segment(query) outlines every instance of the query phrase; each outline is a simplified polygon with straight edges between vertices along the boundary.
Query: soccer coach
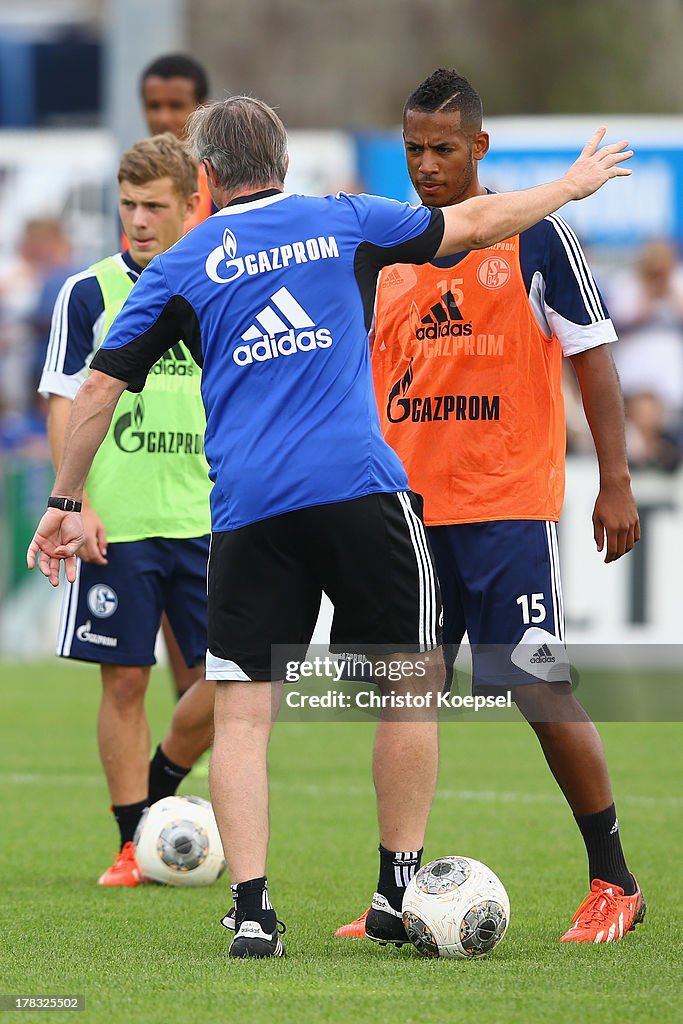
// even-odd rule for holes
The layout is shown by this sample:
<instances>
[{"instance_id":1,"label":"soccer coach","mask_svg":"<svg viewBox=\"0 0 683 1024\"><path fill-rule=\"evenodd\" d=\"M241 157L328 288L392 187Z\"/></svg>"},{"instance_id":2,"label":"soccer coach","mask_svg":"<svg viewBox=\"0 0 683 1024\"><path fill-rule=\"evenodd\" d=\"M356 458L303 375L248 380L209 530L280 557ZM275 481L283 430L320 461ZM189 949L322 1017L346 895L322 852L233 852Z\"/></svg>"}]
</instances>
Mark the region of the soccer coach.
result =
<instances>
[{"instance_id":1,"label":"soccer coach","mask_svg":"<svg viewBox=\"0 0 683 1024\"><path fill-rule=\"evenodd\" d=\"M458 251L485 247L525 229L566 203L590 195L610 178L630 173L619 165L631 155L622 142L598 148L605 130L597 131L562 179L527 191L479 197L446 209L416 207L370 196L307 197L283 192L288 157L285 128L272 109L254 98L233 97L193 113L187 139L205 167L218 212L148 265L92 363L92 372L75 399L54 490L26 556L57 586L61 559L71 580L83 535L79 504L88 469L124 390L140 391L153 364L181 338L203 369L202 390L207 416L205 451L213 481L207 676L218 681L210 791L225 849L236 902L236 934L229 952L235 957L283 955L265 875L268 834L267 746L283 678L277 661L271 666L271 644L308 645L323 589L335 605L331 642L341 648L413 656L431 650L432 688L440 688L440 596L417 496L410 494L403 466L381 436L372 383L367 340L378 270L391 263L420 263ZM380 833L380 873L367 931L379 941L396 933L404 887L418 863L436 781L437 735L433 719L396 721L391 715L379 723L373 760Z\"/></svg>"}]
</instances>

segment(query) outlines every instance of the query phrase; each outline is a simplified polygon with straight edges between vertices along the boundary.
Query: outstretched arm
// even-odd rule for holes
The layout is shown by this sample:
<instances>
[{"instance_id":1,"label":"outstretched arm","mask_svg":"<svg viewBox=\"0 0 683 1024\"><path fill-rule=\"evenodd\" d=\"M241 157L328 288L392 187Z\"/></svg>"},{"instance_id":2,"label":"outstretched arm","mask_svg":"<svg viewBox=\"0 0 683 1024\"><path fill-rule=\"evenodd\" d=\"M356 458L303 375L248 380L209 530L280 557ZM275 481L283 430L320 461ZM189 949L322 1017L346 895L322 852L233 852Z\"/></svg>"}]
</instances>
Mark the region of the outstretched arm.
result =
<instances>
[{"instance_id":1,"label":"outstretched arm","mask_svg":"<svg viewBox=\"0 0 683 1024\"><path fill-rule=\"evenodd\" d=\"M436 256L440 257L471 249L484 248L527 229L568 202L585 198L595 192L611 178L630 175L631 171L619 165L634 154L625 148L629 143L622 141L599 148L606 131L601 128L591 138L576 161L561 179L526 190L476 197L443 209L445 224L444 235Z\"/></svg>"},{"instance_id":2,"label":"outstretched arm","mask_svg":"<svg viewBox=\"0 0 683 1024\"><path fill-rule=\"evenodd\" d=\"M600 474L600 486L593 513L594 536L598 551L602 551L606 544L605 562L612 562L631 550L640 537L639 517L632 492L625 447L623 403L617 374L608 344L601 345L570 357L578 380L584 408L596 449Z\"/></svg>"},{"instance_id":3,"label":"outstretched arm","mask_svg":"<svg viewBox=\"0 0 683 1024\"><path fill-rule=\"evenodd\" d=\"M52 492L54 496L81 500L85 481L95 454L107 433L116 405L127 383L94 370L79 390L73 405L66 433L62 458ZM59 560L65 561L67 579L73 583L76 572L76 554L84 540L81 514L49 508L41 520L27 552L28 569L33 569L37 561L40 569L54 587L59 584Z\"/></svg>"}]
</instances>

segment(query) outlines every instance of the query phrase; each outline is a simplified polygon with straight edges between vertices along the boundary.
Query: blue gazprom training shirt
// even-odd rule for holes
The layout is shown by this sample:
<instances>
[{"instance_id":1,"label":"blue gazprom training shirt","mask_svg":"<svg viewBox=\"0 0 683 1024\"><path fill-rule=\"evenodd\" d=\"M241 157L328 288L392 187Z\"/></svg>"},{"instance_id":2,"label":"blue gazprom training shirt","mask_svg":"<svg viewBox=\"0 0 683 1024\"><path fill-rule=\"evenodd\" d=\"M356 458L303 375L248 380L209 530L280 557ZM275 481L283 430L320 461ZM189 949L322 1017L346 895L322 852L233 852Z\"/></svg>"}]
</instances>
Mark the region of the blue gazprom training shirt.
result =
<instances>
[{"instance_id":1,"label":"blue gazprom training shirt","mask_svg":"<svg viewBox=\"0 0 683 1024\"><path fill-rule=\"evenodd\" d=\"M401 462L381 436L372 382L367 335L373 312L376 277L382 266L394 263L423 263L434 257L443 236L442 212L370 196L345 195L317 198L270 191L239 199L195 228L145 269L91 366L129 383L130 390L141 391L149 368L180 338L202 367L202 392L207 415L205 449L213 482L212 523L214 531L230 530L298 508L347 500L372 493L405 490L409 486Z\"/></svg>"}]
</instances>

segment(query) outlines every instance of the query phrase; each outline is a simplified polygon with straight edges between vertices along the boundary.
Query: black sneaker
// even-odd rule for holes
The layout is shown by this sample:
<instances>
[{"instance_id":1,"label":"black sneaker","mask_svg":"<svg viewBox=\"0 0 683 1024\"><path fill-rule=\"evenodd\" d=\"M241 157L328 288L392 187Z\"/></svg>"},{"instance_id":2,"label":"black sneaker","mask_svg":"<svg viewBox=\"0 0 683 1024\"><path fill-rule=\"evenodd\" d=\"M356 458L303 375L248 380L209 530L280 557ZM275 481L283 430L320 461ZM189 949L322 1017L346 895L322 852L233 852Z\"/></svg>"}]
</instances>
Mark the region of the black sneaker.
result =
<instances>
[{"instance_id":1,"label":"black sneaker","mask_svg":"<svg viewBox=\"0 0 683 1024\"><path fill-rule=\"evenodd\" d=\"M285 948L279 937L286 929L282 922L277 922L275 929L271 935L263 930L258 922L245 920L241 922L230 947L229 956L239 958L258 958L281 957L286 955Z\"/></svg>"},{"instance_id":2,"label":"black sneaker","mask_svg":"<svg viewBox=\"0 0 683 1024\"><path fill-rule=\"evenodd\" d=\"M226 928L235 932L236 928L236 908L233 906L221 920L221 924Z\"/></svg>"},{"instance_id":3,"label":"black sneaker","mask_svg":"<svg viewBox=\"0 0 683 1024\"><path fill-rule=\"evenodd\" d=\"M365 924L365 933L367 937L381 945L393 944L398 947L410 942L403 923L401 912L395 910L384 896L376 892L373 897L370 909L368 912Z\"/></svg>"}]
</instances>

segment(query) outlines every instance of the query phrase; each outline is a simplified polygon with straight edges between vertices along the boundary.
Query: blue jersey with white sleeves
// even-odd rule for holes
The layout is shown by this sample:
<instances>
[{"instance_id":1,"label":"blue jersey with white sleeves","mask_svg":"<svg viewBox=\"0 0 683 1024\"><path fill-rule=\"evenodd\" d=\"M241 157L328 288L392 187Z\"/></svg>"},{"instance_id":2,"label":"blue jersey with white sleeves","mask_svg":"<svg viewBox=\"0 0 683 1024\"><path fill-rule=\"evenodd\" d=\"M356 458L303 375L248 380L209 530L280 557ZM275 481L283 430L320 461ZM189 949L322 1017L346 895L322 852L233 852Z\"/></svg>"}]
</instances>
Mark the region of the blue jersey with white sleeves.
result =
<instances>
[{"instance_id":1,"label":"blue jersey with white sleeves","mask_svg":"<svg viewBox=\"0 0 683 1024\"><path fill-rule=\"evenodd\" d=\"M442 212L370 196L309 197L270 191L240 198L204 222L146 268L92 364L93 368L128 382L130 390L141 390L150 368L167 348L181 338L202 368L202 392L207 414L205 449L213 482L212 519L214 532L235 529L255 521L304 507L342 501L373 493L407 490L407 478L398 458L382 438L371 377L367 334L372 317L376 279L381 267L393 263L422 263L432 258L440 245L444 228Z\"/></svg>"},{"instance_id":2,"label":"blue jersey with white sleeves","mask_svg":"<svg viewBox=\"0 0 683 1024\"><path fill-rule=\"evenodd\" d=\"M73 400L86 377L90 363L101 342L104 326L104 298L93 267L66 278L59 292L53 311L47 352L38 389L45 398L52 394ZM118 253L114 258L134 283L143 269L135 263L129 253Z\"/></svg>"}]
</instances>

